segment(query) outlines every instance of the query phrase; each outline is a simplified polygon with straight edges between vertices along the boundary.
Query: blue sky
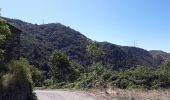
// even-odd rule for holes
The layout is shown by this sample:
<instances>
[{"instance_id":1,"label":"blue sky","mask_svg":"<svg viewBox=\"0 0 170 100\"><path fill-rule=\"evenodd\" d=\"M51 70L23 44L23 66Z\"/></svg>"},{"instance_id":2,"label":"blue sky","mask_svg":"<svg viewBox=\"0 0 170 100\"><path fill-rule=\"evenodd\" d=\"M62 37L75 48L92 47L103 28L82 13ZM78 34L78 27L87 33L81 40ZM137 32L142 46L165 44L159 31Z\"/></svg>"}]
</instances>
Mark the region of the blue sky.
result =
<instances>
[{"instance_id":1,"label":"blue sky","mask_svg":"<svg viewBox=\"0 0 170 100\"><path fill-rule=\"evenodd\" d=\"M170 53L170 45L169 47L170 41L170 0L0 0L0 8L2 8L2 15L6 17L20 19L24 21L38 24L42 24L44 19L44 23L54 23L59 22L76 30L79 31L87 37L97 41L107 41L116 44L120 45L133 46L135 40L137 46L148 50L163 50Z\"/></svg>"}]
</instances>

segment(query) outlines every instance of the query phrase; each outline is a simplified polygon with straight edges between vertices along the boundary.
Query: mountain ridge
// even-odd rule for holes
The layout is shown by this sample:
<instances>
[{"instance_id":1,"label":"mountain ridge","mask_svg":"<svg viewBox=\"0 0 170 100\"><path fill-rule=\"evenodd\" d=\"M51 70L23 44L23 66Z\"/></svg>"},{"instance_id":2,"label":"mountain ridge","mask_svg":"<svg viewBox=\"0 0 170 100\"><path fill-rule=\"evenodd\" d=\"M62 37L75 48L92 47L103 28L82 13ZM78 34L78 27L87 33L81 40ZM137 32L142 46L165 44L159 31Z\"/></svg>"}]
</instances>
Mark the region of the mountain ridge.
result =
<instances>
[{"instance_id":1,"label":"mountain ridge","mask_svg":"<svg viewBox=\"0 0 170 100\"><path fill-rule=\"evenodd\" d=\"M48 58L52 51L57 49L62 51L67 55L73 60L85 68L91 64L93 62L89 59L92 58L88 54L86 50L86 47L91 39L87 38L86 36L75 30L67 26L63 25L59 23L41 24L42 25L33 24L14 19L4 18L6 20L11 23L12 23L17 27L23 31L21 35L21 56L27 58L31 63L39 68L44 70L48 70ZM156 60L159 58L154 57L153 53L144 49L136 47L122 46L114 44L107 42L97 42L97 45L105 52L105 56L101 59L113 66L112 69L116 70L119 69L125 69L129 67L140 65L149 66L153 68L156 67L162 63L162 62L167 59L160 60Z\"/></svg>"}]
</instances>

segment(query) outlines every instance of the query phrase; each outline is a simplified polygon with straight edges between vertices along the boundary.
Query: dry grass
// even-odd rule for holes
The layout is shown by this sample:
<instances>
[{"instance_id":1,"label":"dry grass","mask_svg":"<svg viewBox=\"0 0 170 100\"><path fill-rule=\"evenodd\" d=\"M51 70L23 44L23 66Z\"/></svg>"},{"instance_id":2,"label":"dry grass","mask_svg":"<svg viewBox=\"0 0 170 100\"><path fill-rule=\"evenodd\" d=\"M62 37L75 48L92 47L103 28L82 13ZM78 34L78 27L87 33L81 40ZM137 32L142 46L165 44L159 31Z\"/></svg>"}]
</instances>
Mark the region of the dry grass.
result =
<instances>
[{"instance_id":1,"label":"dry grass","mask_svg":"<svg viewBox=\"0 0 170 100\"><path fill-rule=\"evenodd\" d=\"M100 98L104 98L101 100L170 100L170 89L166 89L162 90L163 89L156 90L152 90L136 89L123 90L119 89L111 89L110 92L109 90L107 95L105 92L100 92L100 93L95 90L95 91L92 92L94 93Z\"/></svg>"}]
</instances>

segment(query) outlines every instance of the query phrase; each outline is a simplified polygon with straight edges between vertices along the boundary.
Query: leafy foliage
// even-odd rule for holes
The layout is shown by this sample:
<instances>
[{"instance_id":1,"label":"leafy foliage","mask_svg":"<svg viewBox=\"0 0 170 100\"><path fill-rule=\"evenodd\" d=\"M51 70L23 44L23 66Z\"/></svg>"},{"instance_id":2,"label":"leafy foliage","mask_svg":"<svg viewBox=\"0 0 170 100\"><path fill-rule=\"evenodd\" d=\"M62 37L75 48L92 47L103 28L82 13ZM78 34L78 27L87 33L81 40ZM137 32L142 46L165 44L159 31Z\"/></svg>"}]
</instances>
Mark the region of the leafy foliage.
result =
<instances>
[{"instance_id":1,"label":"leafy foliage","mask_svg":"<svg viewBox=\"0 0 170 100\"><path fill-rule=\"evenodd\" d=\"M109 83L108 80L110 79L111 75L112 75L110 70L106 69L105 66L101 65L103 64L99 62L97 63L95 63L91 65L90 69L91 70L87 73L82 74L78 81L77 82L76 87L83 88L105 88L107 87Z\"/></svg>"},{"instance_id":2,"label":"leafy foliage","mask_svg":"<svg viewBox=\"0 0 170 100\"><path fill-rule=\"evenodd\" d=\"M23 59L21 59L19 60L11 61L9 65L8 66L10 70L1 77L0 86L0 99L3 100L8 100L10 98L12 100L12 99L19 100L34 100L37 98L33 98L36 96L32 93L32 81L30 72L29 67L30 66L27 60Z\"/></svg>"},{"instance_id":3,"label":"leafy foliage","mask_svg":"<svg viewBox=\"0 0 170 100\"><path fill-rule=\"evenodd\" d=\"M166 88L170 88L170 84L169 86L170 82L170 59L169 59L159 67L155 72L157 80L156 79L153 83L154 87L158 88L161 87Z\"/></svg>"},{"instance_id":4,"label":"leafy foliage","mask_svg":"<svg viewBox=\"0 0 170 100\"><path fill-rule=\"evenodd\" d=\"M17 77L15 78L19 78L17 79L23 82L31 82L32 81L31 78L30 69L29 68L30 66L28 61L22 58L20 59L22 60L15 61L11 61L10 64L9 63L11 73L12 73Z\"/></svg>"},{"instance_id":5,"label":"leafy foliage","mask_svg":"<svg viewBox=\"0 0 170 100\"><path fill-rule=\"evenodd\" d=\"M8 26L7 24L6 26L6 22L1 18L0 19L0 44L1 44L5 41L6 37L6 36L10 34L10 30ZM3 56L4 50L0 49L0 61L4 60L3 59Z\"/></svg>"},{"instance_id":6,"label":"leafy foliage","mask_svg":"<svg viewBox=\"0 0 170 100\"><path fill-rule=\"evenodd\" d=\"M169 64L170 65L169 61L166 62L157 69L150 69L147 67L142 66L134 67L131 68L127 70L119 72L117 72L118 74L113 77L112 78L112 85L116 87L122 88L126 89L124 88L145 88L149 89L154 88L169 88L170 80L170 69L168 68L170 68Z\"/></svg>"},{"instance_id":7,"label":"leafy foliage","mask_svg":"<svg viewBox=\"0 0 170 100\"><path fill-rule=\"evenodd\" d=\"M49 59L50 65L50 70L52 74L52 77L54 81L59 83L62 82L71 82L75 80L78 74L78 73L74 67L72 66L71 65L69 58L64 54L62 52L58 51L54 51L50 57L50 61Z\"/></svg>"},{"instance_id":8,"label":"leafy foliage","mask_svg":"<svg viewBox=\"0 0 170 100\"><path fill-rule=\"evenodd\" d=\"M34 88L35 87L42 87L43 86L44 78L44 73L40 70L34 66L31 66L30 68L31 70L31 74Z\"/></svg>"},{"instance_id":9,"label":"leafy foliage","mask_svg":"<svg viewBox=\"0 0 170 100\"><path fill-rule=\"evenodd\" d=\"M137 66L139 67L133 67L129 69L124 71L121 71L117 74L119 75L114 76L113 80L112 81L113 86L115 86L121 88L143 88L141 87L145 88L149 88L151 87L150 83L151 84L152 74L151 70L147 67L141 66Z\"/></svg>"},{"instance_id":10,"label":"leafy foliage","mask_svg":"<svg viewBox=\"0 0 170 100\"><path fill-rule=\"evenodd\" d=\"M6 37L6 35L9 35L10 34L10 30L8 26L9 25L6 25L5 19L4 21L1 17L0 19L0 43L4 42L4 41Z\"/></svg>"},{"instance_id":11,"label":"leafy foliage","mask_svg":"<svg viewBox=\"0 0 170 100\"><path fill-rule=\"evenodd\" d=\"M93 55L94 60L95 59L93 63L89 68L88 72L81 75L82 77L81 76L77 84L76 85L77 87L84 88L99 88L101 87L106 88L108 83L109 78L110 80L111 72L107 68L106 70L106 66L103 65L103 62L99 62L100 58L104 53L99 47L98 48L96 43L92 41L87 47L87 50L92 57Z\"/></svg>"},{"instance_id":12,"label":"leafy foliage","mask_svg":"<svg viewBox=\"0 0 170 100\"><path fill-rule=\"evenodd\" d=\"M97 42L93 41L90 41L88 45L87 46L87 52L92 56L92 60L95 62L99 62L97 61L101 60L101 56L105 53L101 50L102 49L97 46Z\"/></svg>"}]
</instances>

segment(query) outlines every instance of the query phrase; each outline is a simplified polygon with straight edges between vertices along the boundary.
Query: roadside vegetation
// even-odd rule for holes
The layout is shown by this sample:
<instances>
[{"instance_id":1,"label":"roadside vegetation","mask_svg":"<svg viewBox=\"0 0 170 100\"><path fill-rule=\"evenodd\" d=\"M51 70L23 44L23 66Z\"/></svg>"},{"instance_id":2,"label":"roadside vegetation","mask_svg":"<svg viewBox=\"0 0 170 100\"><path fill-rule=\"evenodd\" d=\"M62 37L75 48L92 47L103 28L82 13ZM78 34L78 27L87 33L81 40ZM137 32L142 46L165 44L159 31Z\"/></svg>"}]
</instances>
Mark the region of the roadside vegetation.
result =
<instances>
[{"instance_id":1,"label":"roadside vegetation","mask_svg":"<svg viewBox=\"0 0 170 100\"><path fill-rule=\"evenodd\" d=\"M6 62L4 62L4 54L6 50L0 49L0 100L36 100L36 96L33 92L33 87L40 87L56 89L61 88L65 88L88 89L100 89L105 91L109 88L132 89L140 88L149 90L154 89L165 89L170 88L170 59L169 59L162 63L159 67L155 68L140 65L131 67L132 66L128 66L124 69L114 70L108 62L101 57L104 57L106 53L102 49L98 47L97 43L94 41L89 41L85 51L89 53L83 56L90 57L90 65L84 68L77 62L72 60L61 51L55 49L49 57L48 64L49 68L46 70L41 70L35 65L31 65L26 59L22 58L16 60L16 59ZM4 20L0 18L0 44L4 44L6 36L9 36L11 33L9 28Z\"/></svg>"},{"instance_id":2,"label":"roadside vegetation","mask_svg":"<svg viewBox=\"0 0 170 100\"><path fill-rule=\"evenodd\" d=\"M146 66L141 66L131 67L128 69L116 71L111 69L107 63L103 62L102 62L101 58L104 53L102 50L97 47L96 43L92 41L87 47L87 52L88 50L89 54L93 56L93 61L91 65L87 67L87 70L81 70L74 64L73 63L65 54L60 51L57 51L57 50L53 52L49 59L50 68L48 78L44 78L44 82L41 85L47 88L67 88L88 89L92 89L92 88L105 90L106 89L110 87L113 87L123 89L141 88L148 89L169 88L170 88L169 83L170 85L170 59L165 62L155 69L152 69ZM39 78L37 79L41 79L43 78Z\"/></svg>"},{"instance_id":3,"label":"roadside vegetation","mask_svg":"<svg viewBox=\"0 0 170 100\"><path fill-rule=\"evenodd\" d=\"M33 87L32 86L32 80L30 71L30 67L29 62L25 59L22 58L17 60L13 60L6 62L4 56L5 50L1 49L0 50L0 100L36 100L36 97L32 91ZM0 44L3 44L5 41L7 35L8 37L11 33L10 30L8 26L4 20L0 18Z\"/></svg>"}]
</instances>

